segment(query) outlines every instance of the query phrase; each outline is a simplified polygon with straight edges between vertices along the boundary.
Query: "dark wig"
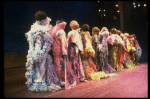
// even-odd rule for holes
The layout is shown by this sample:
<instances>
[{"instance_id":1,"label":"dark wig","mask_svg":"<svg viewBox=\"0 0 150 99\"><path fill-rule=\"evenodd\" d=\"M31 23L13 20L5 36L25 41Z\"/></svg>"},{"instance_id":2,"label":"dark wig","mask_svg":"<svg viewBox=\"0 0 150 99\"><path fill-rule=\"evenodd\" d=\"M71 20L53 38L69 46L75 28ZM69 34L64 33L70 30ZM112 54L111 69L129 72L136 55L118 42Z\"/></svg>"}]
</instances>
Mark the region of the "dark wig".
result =
<instances>
[{"instance_id":1,"label":"dark wig","mask_svg":"<svg viewBox=\"0 0 150 99\"><path fill-rule=\"evenodd\" d=\"M45 12L41 11L37 11L34 16L34 17L36 21L40 21L44 19L46 19L47 16Z\"/></svg>"},{"instance_id":2,"label":"dark wig","mask_svg":"<svg viewBox=\"0 0 150 99\"><path fill-rule=\"evenodd\" d=\"M116 34L117 30L116 28L113 28L109 31L113 34Z\"/></svg>"},{"instance_id":3,"label":"dark wig","mask_svg":"<svg viewBox=\"0 0 150 99\"><path fill-rule=\"evenodd\" d=\"M56 22L56 24L62 23L64 20L62 19L58 19Z\"/></svg>"},{"instance_id":4,"label":"dark wig","mask_svg":"<svg viewBox=\"0 0 150 99\"><path fill-rule=\"evenodd\" d=\"M89 31L89 25L88 24L84 24L81 26L81 30L84 31Z\"/></svg>"}]
</instances>

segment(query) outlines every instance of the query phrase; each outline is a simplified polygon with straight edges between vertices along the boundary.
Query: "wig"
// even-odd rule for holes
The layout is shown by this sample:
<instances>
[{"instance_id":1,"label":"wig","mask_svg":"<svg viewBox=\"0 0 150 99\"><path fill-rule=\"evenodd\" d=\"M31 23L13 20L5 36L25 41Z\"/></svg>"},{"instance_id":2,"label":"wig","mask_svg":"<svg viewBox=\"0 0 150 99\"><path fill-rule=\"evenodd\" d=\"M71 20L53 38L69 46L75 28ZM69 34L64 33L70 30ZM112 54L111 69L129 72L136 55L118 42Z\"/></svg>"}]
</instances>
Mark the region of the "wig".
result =
<instances>
[{"instance_id":1,"label":"wig","mask_svg":"<svg viewBox=\"0 0 150 99\"><path fill-rule=\"evenodd\" d=\"M79 27L79 25L77 21L74 20L70 22L70 26L72 29L77 30Z\"/></svg>"},{"instance_id":2,"label":"wig","mask_svg":"<svg viewBox=\"0 0 150 99\"><path fill-rule=\"evenodd\" d=\"M37 11L34 16L34 17L36 21L40 21L44 19L46 19L47 16L45 12L41 11Z\"/></svg>"},{"instance_id":3,"label":"wig","mask_svg":"<svg viewBox=\"0 0 150 99\"><path fill-rule=\"evenodd\" d=\"M56 21L56 25L54 26L52 34L53 32L53 34L58 33L56 32L60 30L60 29L64 30L66 26L67 23L61 19L60 19Z\"/></svg>"},{"instance_id":4,"label":"wig","mask_svg":"<svg viewBox=\"0 0 150 99\"><path fill-rule=\"evenodd\" d=\"M98 27L93 27L92 30L92 35L96 34L97 36L99 34L100 30Z\"/></svg>"},{"instance_id":5,"label":"wig","mask_svg":"<svg viewBox=\"0 0 150 99\"><path fill-rule=\"evenodd\" d=\"M85 31L89 31L89 25L88 24L84 24L81 26L81 30L87 32Z\"/></svg>"},{"instance_id":6,"label":"wig","mask_svg":"<svg viewBox=\"0 0 150 99\"><path fill-rule=\"evenodd\" d=\"M113 28L110 30L111 34L116 34L117 30L116 28Z\"/></svg>"},{"instance_id":7,"label":"wig","mask_svg":"<svg viewBox=\"0 0 150 99\"><path fill-rule=\"evenodd\" d=\"M105 31L107 31L109 30L105 27L103 27L101 31L101 33Z\"/></svg>"}]
</instances>

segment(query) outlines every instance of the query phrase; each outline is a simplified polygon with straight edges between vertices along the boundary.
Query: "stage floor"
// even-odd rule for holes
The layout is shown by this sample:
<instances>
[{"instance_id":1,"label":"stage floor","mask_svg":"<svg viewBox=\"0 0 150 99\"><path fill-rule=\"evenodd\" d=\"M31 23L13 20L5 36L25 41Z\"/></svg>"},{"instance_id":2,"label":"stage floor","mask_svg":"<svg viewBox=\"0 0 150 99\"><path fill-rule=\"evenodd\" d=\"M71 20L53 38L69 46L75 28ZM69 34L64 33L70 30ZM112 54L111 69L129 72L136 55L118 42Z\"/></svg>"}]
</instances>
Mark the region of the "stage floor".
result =
<instances>
[{"instance_id":1,"label":"stage floor","mask_svg":"<svg viewBox=\"0 0 150 99\"><path fill-rule=\"evenodd\" d=\"M25 67L23 68L16 68L4 69L4 97L7 98L130 98L148 98L148 62L141 62L136 68L132 69L126 69L120 72L117 72L118 77L104 79L96 80L94 81L90 80L87 82L82 82L68 90L66 90L63 88L60 90L56 92L48 92L44 93L40 92L32 92L28 91L27 87L25 84L26 80L25 75Z\"/></svg>"}]
</instances>

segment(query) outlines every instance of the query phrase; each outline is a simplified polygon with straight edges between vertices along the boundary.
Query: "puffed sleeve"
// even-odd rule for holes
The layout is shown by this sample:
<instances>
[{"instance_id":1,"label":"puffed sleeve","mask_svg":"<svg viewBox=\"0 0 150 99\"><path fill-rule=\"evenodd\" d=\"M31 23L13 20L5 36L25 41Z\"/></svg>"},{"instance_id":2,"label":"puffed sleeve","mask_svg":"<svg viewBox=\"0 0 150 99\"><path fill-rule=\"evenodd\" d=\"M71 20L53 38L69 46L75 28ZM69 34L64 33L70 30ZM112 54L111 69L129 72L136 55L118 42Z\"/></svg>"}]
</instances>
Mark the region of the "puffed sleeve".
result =
<instances>
[{"instance_id":1,"label":"puffed sleeve","mask_svg":"<svg viewBox=\"0 0 150 99\"><path fill-rule=\"evenodd\" d=\"M67 55L67 41L66 34L64 30L60 30L55 34L60 38L61 42L61 45L62 49L61 47L62 52L61 50L62 54L63 55Z\"/></svg>"},{"instance_id":2,"label":"puffed sleeve","mask_svg":"<svg viewBox=\"0 0 150 99\"><path fill-rule=\"evenodd\" d=\"M75 49L75 53L78 53L79 51L78 47L76 43L77 43L77 39L76 36L78 36L74 34L76 33L72 33L70 36L71 42L75 44L74 49Z\"/></svg>"}]
</instances>

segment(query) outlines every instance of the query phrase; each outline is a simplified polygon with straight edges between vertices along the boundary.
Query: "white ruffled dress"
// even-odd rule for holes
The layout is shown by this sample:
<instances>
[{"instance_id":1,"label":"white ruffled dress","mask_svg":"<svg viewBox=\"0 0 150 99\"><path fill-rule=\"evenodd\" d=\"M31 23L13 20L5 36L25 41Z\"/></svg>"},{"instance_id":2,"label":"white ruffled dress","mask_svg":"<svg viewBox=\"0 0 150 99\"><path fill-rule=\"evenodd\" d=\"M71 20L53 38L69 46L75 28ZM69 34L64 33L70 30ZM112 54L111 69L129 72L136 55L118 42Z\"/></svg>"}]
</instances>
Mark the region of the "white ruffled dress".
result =
<instances>
[{"instance_id":1,"label":"white ruffled dress","mask_svg":"<svg viewBox=\"0 0 150 99\"><path fill-rule=\"evenodd\" d=\"M50 55L47 53L50 51L51 47L51 45L53 42L51 31L52 31L52 25L51 25L48 23L52 20L51 19L47 17L45 20L37 21L32 25L30 31L26 33L25 34L26 37L29 44L29 48L27 57L26 70L25 76L27 80L28 81L24 84L27 84L28 88L28 90L32 91L41 92L49 92L53 90L57 90L61 89L61 85L60 81L59 81L52 63L52 59Z\"/></svg>"}]
</instances>

